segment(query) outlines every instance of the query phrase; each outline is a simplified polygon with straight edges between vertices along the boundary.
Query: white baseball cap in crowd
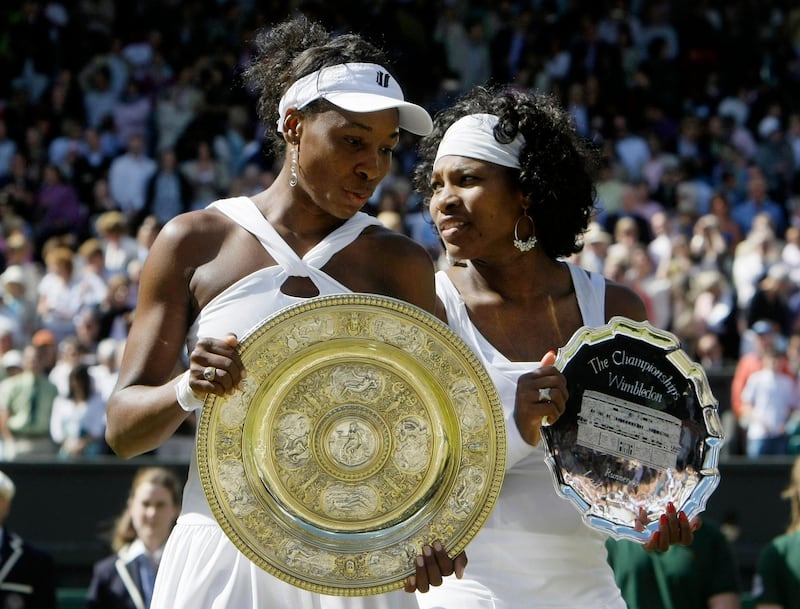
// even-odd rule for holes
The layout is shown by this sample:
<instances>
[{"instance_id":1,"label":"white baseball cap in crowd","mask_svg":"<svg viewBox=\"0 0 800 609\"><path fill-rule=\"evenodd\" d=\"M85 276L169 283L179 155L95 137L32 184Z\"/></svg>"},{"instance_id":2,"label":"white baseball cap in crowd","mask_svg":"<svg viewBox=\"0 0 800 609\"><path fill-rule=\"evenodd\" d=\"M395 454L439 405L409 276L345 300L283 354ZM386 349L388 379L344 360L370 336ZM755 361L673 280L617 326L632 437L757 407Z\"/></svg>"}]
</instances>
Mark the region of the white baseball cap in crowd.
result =
<instances>
[{"instance_id":1,"label":"white baseball cap in crowd","mask_svg":"<svg viewBox=\"0 0 800 609\"><path fill-rule=\"evenodd\" d=\"M15 492L15 486L13 482L4 472L0 471L0 495L8 501L10 501L13 499Z\"/></svg>"},{"instance_id":2,"label":"white baseball cap in crowd","mask_svg":"<svg viewBox=\"0 0 800 609\"><path fill-rule=\"evenodd\" d=\"M24 285L25 281L25 274L23 268L19 265L10 265L0 276L0 281L5 285L11 283L15 283Z\"/></svg>"},{"instance_id":3,"label":"white baseball cap in crowd","mask_svg":"<svg viewBox=\"0 0 800 609\"><path fill-rule=\"evenodd\" d=\"M21 351L16 349L12 349L3 354L2 359L2 366L7 369L10 368L22 368L23 359Z\"/></svg>"},{"instance_id":4,"label":"white baseball cap in crowd","mask_svg":"<svg viewBox=\"0 0 800 609\"><path fill-rule=\"evenodd\" d=\"M374 112L397 107L399 114L399 124L401 128L417 135L426 135L432 131L432 120L428 112L421 106L405 101L401 87L392 75L381 65L370 63L347 63L325 67L301 78L291 85L279 102L279 117L277 123L277 130L282 133L282 123L287 111L291 108L301 109L317 99L324 99L343 110L362 113Z\"/></svg>"}]
</instances>

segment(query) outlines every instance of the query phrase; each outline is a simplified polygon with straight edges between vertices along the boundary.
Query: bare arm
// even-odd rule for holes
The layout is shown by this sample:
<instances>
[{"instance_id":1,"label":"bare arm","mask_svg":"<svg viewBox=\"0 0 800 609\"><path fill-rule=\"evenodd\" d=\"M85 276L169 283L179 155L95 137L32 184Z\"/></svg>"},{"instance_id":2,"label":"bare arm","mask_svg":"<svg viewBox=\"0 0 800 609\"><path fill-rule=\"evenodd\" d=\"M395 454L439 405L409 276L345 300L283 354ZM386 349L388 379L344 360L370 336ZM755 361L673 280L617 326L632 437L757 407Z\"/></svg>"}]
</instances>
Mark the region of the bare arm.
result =
<instances>
[{"instance_id":1,"label":"bare arm","mask_svg":"<svg viewBox=\"0 0 800 609\"><path fill-rule=\"evenodd\" d=\"M610 320L613 316L623 316L636 321L647 321L647 315L646 307L640 297L632 290L624 285L607 280L606 287L606 295L605 310L606 320Z\"/></svg>"},{"instance_id":2,"label":"bare arm","mask_svg":"<svg viewBox=\"0 0 800 609\"><path fill-rule=\"evenodd\" d=\"M175 391L175 375L178 370L194 299L189 285L196 268L214 257L223 238L208 220L208 211L175 218L164 227L152 247L143 269L135 317L126 345L116 387L108 402L106 439L117 455L128 458L156 448L170 437L188 415L178 404ZM195 376L202 381L200 371L196 369Z\"/></svg>"},{"instance_id":3,"label":"bare arm","mask_svg":"<svg viewBox=\"0 0 800 609\"><path fill-rule=\"evenodd\" d=\"M189 297L188 282L184 265L180 263L182 246L181 242L189 238L188 231L183 233L173 224L167 224L151 249L143 270L135 317L128 337L116 387L108 402L106 439L114 452L123 457L128 458L156 448L175 431L188 414L178 406L173 384L170 380L175 370L183 345L188 324Z\"/></svg>"}]
</instances>

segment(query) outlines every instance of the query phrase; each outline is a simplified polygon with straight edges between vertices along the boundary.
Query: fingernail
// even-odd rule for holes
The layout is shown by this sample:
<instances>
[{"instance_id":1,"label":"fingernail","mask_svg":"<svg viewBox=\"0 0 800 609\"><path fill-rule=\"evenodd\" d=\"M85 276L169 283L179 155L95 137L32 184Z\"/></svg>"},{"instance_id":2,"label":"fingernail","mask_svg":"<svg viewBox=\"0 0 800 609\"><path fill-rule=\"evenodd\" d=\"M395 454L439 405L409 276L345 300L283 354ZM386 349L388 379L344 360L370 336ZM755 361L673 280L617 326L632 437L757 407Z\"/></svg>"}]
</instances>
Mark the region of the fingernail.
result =
<instances>
[{"instance_id":1,"label":"fingernail","mask_svg":"<svg viewBox=\"0 0 800 609\"><path fill-rule=\"evenodd\" d=\"M422 549L424 556L428 557L432 556L432 551L430 546L426 545L422 547Z\"/></svg>"},{"instance_id":2,"label":"fingernail","mask_svg":"<svg viewBox=\"0 0 800 609\"><path fill-rule=\"evenodd\" d=\"M670 513L675 513L676 511L676 509L673 502L669 502L667 506L667 512Z\"/></svg>"},{"instance_id":3,"label":"fingernail","mask_svg":"<svg viewBox=\"0 0 800 609\"><path fill-rule=\"evenodd\" d=\"M681 511L679 514L679 520L683 523L687 523L688 521L688 517L684 511Z\"/></svg>"},{"instance_id":4,"label":"fingernail","mask_svg":"<svg viewBox=\"0 0 800 609\"><path fill-rule=\"evenodd\" d=\"M457 565L455 570L455 574L457 579L462 579L464 572L464 567L459 565Z\"/></svg>"},{"instance_id":5,"label":"fingernail","mask_svg":"<svg viewBox=\"0 0 800 609\"><path fill-rule=\"evenodd\" d=\"M443 548L442 544L438 541L435 541L433 545L434 550L437 552L441 552Z\"/></svg>"},{"instance_id":6,"label":"fingernail","mask_svg":"<svg viewBox=\"0 0 800 609\"><path fill-rule=\"evenodd\" d=\"M424 567L425 563L424 558L421 556L417 556L416 559L416 565L419 567ZM424 553L424 548L423 551Z\"/></svg>"},{"instance_id":7,"label":"fingernail","mask_svg":"<svg viewBox=\"0 0 800 609\"><path fill-rule=\"evenodd\" d=\"M668 518L666 515L662 514L660 517L660 523L663 527L664 526L668 524Z\"/></svg>"},{"instance_id":8,"label":"fingernail","mask_svg":"<svg viewBox=\"0 0 800 609\"><path fill-rule=\"evenodd\" d=\"M548 354L550 354L554 356L556 356L556 350L551 349L551 350L548 351Z\"/></svg>"},{"instance_id":9,"label":"fingernail","mask_svg":"<svg viewBox=\"0 0 800 609\"><path fill-rule=\"evenodd\" d=\"M416 579L414 575L413 575L408 578L409 587L416 588Z\"/></svg>"}]
</instances>

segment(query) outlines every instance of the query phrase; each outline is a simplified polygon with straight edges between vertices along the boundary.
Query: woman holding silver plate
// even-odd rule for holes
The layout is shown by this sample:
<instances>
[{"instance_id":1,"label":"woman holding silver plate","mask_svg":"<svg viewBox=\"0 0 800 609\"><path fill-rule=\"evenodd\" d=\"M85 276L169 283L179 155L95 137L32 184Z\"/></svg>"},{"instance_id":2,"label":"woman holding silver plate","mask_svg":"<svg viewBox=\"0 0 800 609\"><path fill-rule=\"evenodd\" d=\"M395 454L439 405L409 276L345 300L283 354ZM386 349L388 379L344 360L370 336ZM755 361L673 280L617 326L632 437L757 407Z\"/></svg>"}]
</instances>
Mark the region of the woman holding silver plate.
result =
<instances>
[{"instance_id":1,"label":"woman holding silver plate","mask_svg":"<svg viewBox=\"0 0 800 609\"><path fill-rule=\"evenodd\" d=\"M257 55L246 74L249 85L259 92L258 111L262 120L278 127L272 135L278 150L288 149L282 168L274 183L259 195L216 201L207 208L180 215L167 223L154 243L142 273L139 301L114 393L108 403L107 441L117 454L127 458L158 448L194 410L201 409L206 395L234 395L245 374L237 348L239 338L274 312L317 295L347 292L374 293L401 299L432 312L435 300L432 263L426 251L412 240L384 228L375 220L360 211L390 167L400 128L422 136L430 130L431 118L423 108L405 101L400 87L382 64L382 52L356 35L331 36L319 25L300 17L259 33ZM196 460L193 456L180 517L166 547L158 573L151 609L184 609L270 607L320 608L387 608L416 606L415 595L400 591L366 597L327 596L296 587L262 570L236 549L215 520L202 489ZM462 573L467 560L463 554L451 561L442 545L432 540L415 560L416 571L405 584L408 593L440 584L444 576ZM190 369L175 379L174 372L185 347L190 354Z\"/></svg>"},{"instance_id":2,"label":"woman holding silver plate","mask_svg":"<svg viewBox=\"0 0 800 609\"><path fill-rule=\"evenodd\" d=\"M434 118L434 130L420 142L421 163L415 176L416 187L428 197L430 212L452 265L436 275L439 315L471 346L490 373L503 402L508 440L507 470L500 496L488 521L468 546L470 565L462 579L448 581L426 595L418 595L421 607L454 609L501 608L625 609L624 603L605 558L604 535L585 526L578 511L557 495L541 442L541 425L555 422L564 411L567 396L564 376L554 367L555 353L580 327L604 325L614 315L645 321L645 305L631 290L562 260L576 251L594 209L593 151L577 137L566 113L552 100L513 89L477 89ZM690 544L696 524L669 507L646 548L661 552L673 544Z\"/></svg>"}]
</instances>

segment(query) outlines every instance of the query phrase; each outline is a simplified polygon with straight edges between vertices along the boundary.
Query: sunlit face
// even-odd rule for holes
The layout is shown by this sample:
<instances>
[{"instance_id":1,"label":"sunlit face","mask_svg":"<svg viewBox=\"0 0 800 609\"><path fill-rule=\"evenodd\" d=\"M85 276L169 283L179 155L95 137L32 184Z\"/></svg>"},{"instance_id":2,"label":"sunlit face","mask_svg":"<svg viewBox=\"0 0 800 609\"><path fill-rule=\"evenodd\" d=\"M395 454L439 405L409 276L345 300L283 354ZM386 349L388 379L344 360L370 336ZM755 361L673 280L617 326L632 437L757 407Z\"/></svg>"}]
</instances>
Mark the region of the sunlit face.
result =
<instances>
[{"instance_id":1,"label":"sunlit face","mask_svg":"<svg viewBox=\"0 0 800 609\"><path fill-rule=\"evenodd\" d=\"M519 253L513 246L515 224L521 215L524 198L511 172L504 167L488 162L457 156L445 156L436 161L430 182L433 193L430 200L430 213L449 254L457 259L465 260L492 256L502 252Z\"/></svg>"},{"instance_id":2,"label":"sunlit face","mask_svg":"<svg viewBox=\"0 0 800 609\"><path fill-rule=\"evenodd\" d=\"M144 482L139 484L129 502L129 509L134 529L141 540L149 547L160 547L166 541L179 514L179 506L174 503L172 495L164 486L150 482Z\"/></svg>"},{"instance_id":3,"label":"sunlit face","mask_svg":"<svg viewBox=\"0 0 800 609\"><path fill-rule=\"evenodd\" d=\"M321 211L342 219L350 218L362 208L391 167L393 151L399 141L398 110L392 109L369 113L357 113L333 109L321 113L308 115L300 120L297 127L300 138L298 155L299 181L298 188L302 188Z\"/></svg>"}]
</instances>

